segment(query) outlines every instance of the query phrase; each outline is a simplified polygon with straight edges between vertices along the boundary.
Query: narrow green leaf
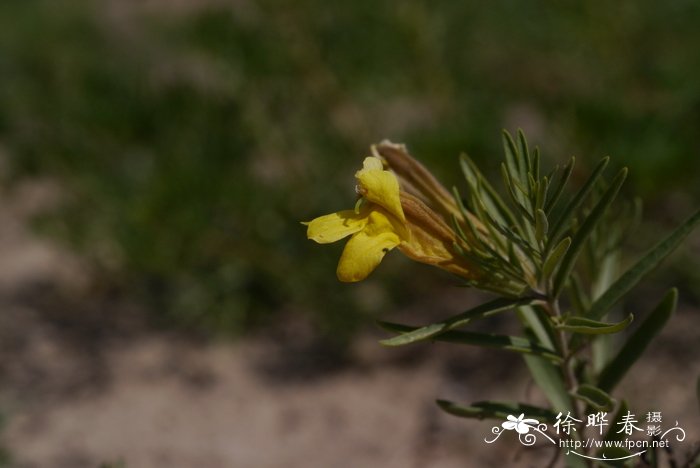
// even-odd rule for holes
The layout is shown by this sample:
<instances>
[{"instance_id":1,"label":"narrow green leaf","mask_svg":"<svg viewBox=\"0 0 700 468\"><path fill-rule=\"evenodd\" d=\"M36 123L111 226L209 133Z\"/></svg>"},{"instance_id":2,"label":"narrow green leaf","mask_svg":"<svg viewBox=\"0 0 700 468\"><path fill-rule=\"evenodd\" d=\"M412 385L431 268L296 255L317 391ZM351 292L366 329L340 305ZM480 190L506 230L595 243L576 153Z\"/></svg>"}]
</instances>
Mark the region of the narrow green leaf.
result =
<instances>
[{"instance_id":1,"label":"narrow green leaf","mask_svg":"<svg viewBox=\"0 0 700 468\"><path fill-rule=\"evenodd\" d=\"M520 159L518 151L514 141L512 137L508 131L504 130L502 133L502 137L505 156L506 161L510 174L519 178L522 183L524 180L520 178L521 174L520 167Z\"/></svg>"},{"instance_id":2,"label":"narrow green leaf","mask_svg":"<svg viewBox=\"0 0 700 468\"><path fill-rule=\"evenodd\" d=\"M528 182L527 177L527 170L523 158L510 134L504 130L503 133L503 143L506 160L505 168L508 175L509 181L508 189L513 191L513 194L522 206L526 206L528 202L528 197L529 193L527 189Z\"/></svg>"},{"instance_id":3,"label":"narrow green leaf","mask_svg":"<svg viewBox=\"0 0 700 468\"><path fill-rule=\"evenodd\" d=\"M531 195L535 194L538 188L538 184L532 174L528 172L527 175L528 182L528 186L529 190L528 189L528 194Z\"/></svg>"},{"instance_id":4,"label":"narrow green leaf","mask_svg":"<svg viewBox=\"0 0 700 468\"><path fill-rule=\"evenodd\" d=\"M482 220L484 225L488 231L488 239L494 244L493 247L500 250L501 252L505 250L506 246L502 237L498 234L487 220L489 219L489 215L483 201L473 194L472 200L472 204L475 213L478 219ZM497 251L494 256L498 257L500 255Z\"/></svg>"},{"instance_id":5,"label":"narrow green leaf","mask_svg":"<svg viewBox=\"0 0 700 468\"><path fill-rule=\"evenodd\" d=\"M690 233L700 222L700 211L698 211L668 236L653 247L633 266L621 276L594 302L589 311L588 316L595 319L602 318L613 305L629 291L648 273L664 260Z\"/></svg>"},{"instance_id":6,"label":"narrow green leaf","mask_svg":"<svg viewBox=\"0 0 700 468\"><path fill-rule=\"evenodd\" d=\"M549 180L546 176L540 181L536 195L536 199L535 208L544 210L544 204L547 197L547 193L549 188Z\"/></svg>"},{"instance_id":7,"label":"narrow green leaf","mask_svg":"<svg viewBox=\"0 0 700 468\"><path fill-rule=\"evenodd\" d=\"M526 333L530 339L552 349L556 349L555 345L556 341L555 337L558 332L554 328L549 315L539 303L527 306L522 306L517 308L518 317L523 325Z\"/></svg>"},{"instance_id":8,"label":"narrow green leaf","mask_svg":"<svg viewBox=\"0 0 700 468\"><path fill-rule=\"evenodd\" d=\"M573 333L586 334L608 334L617 333L625 329L633 320L633 316L631 313L627 318L622 321L615 323L606 323L593 320L582 317L573 316L566 319L564 323L556 326L556 328Z\"/></svg>"},{"instance_id":9,"label":"narrow green leaf","mask_svg":"<svg viewBox=\"0 0 700 468\"><path fill-rule=\"evenodd\" d=\"M575 271L570 278L570 294L571 306L576 311L576 315L585 316L587 310L588 310L590 302L587 295L584 291L581 281L578 274Z\"/></svg>"},{"instance_id":10,"label":"narrow green leaf","mask_svg":"<svg viewBox=\"0 0 700 468\"><path fill-rule=\"evenodd\" d=\"M441 322L418 328L410 332L388 339L379 341L382 344L388 346L399 346L435 337L435 336L455 328L463 326L475 319L489 316L501 312L506 311L518 306L532 303L535 299L530 297L513 299L509 298L499 298L482 304L445 320Z\"/></svg>"},{"instance_id":11,"label":"narrow green leaf","mask_svg":"<svg viewBox=\"0 0 700 468\"><path fill-rule=\"evenodd\" d=\"M512 241L508 240L508 262L516 268L520 274L520 275L524 275L525 271L522 263L515 251L515 245Z\"/></svg>"},{"instance_id":12,"label":"narrow green leaf","mask_svg":"<svg viewBox=\"0 0 700 468\"><path fill-rule=\"evenodd\" d=\"M608 392L612 390L642 354L653 338L660 332L675 310L677 303L678 291L672 287L659 304L630 336L615 357L605 367L600 374L598 381L598 387Z\"/></svg>"},{"instance_id":13,"label":"narrow green leaf","mask_svg":"<svg viewBox=\"0 0 700 468\"><path fill-rule=\"evenodd\" d=\"M493 205L493 216L501 222L505 224L517 225L517 221L513 213L499 194L482 174L474 162L468 156L463 154L459 161L463 172L470 186L476 189L488 205Z\"/></svg>"},{"instance_id":14,"label":"narrow green leaf","mask_svg":"<svg viewBox=\"0 0 700 468\"><path fill-rule=\"evenodd\" d=\"M501 164L501 174L508 193L510 196L513 204L521 215L530 222L534 224L534 219L524 204L525 198L521 191L515 190L518 189L517 184L508 171L505 164Z\"/></svg>"},{"instance_id":15,"label":"narrow green leaf","mask_svg":"<svg viewBox=\"0 0 700 468\"><path fill-rule=\"evenodd\" d=\"M566 390L563 378L558 367L554 365L549 361L537 356L529 355L522 355L534 380L546 396L554 409L565 413L571 410L572 406L570 398Z\"/></svg>"},{"instance_id":16,"label":"narrow green leaf","mask_svg":"<svg viewBox=\"0 0 700 468\"><path fill-rule=\"evenodd\" d=\"M518 148L520 156L519 160L520 164L519 167L521 172L522 178L526 176L530 170L532 166L528 145L524 133L522 129L518 129L517 134L518 144Z\"/></svg>"},{"instance_id":17,"label":"narrow green leaf","mask_svg":"<svg viewBox=\"0 0 700 468\"><path fill-rule=\"evenodd\" d=\"M530 355L522 355L533 379L548 399L553 408L557 411L565 412L571 410L571 399L566 389L560 367L554 365L550 362L539 357ZM556 332L552 330L550 318L541 312L538 306L524 306L518 308L518 315L525 328L526 336L530 339L553 347L552 335Z\"/></svg>"},{"instance_id":18,"label":"narrow green leaf","mask_svg":"<svg viewBox=\"0 0 700 468\"><path fill-rule=\"evenodd\" d=\"M460 196L457 188L453 186L453 195L463 216L463 218L469 230L471 237L467 236L455 215L453 215L453 224L457 231L458 235L462 236L465 241L475 253L481 256L486 256L487 254L483 247L484 243L481 238L482 237L475 226L470 215L470 214L464 205Z\"/></svg>"},{"instance_id":19,"label":"narrow green leaf","mask_svg":"<svg viewBox=\"0 0 700 468\"><path fill-rule=\"evenodd\" d=\"M558 242L560 236L564 231L569 223L570 219L574 216L589 194L602 174L609 161L609 157L604 157L598 164L583 186L569 202L562 211L560 216L553 224L550 234L550 243Z\"/></svg>"},{"instance_id":20,"label":"narrow green leaf","mask_svg":"<svg viewBox=\"0 0 700 468\"><path fill-rule=\"evenodd\" d=\"M501 225L489 215L485 213L486 217L487 218L481 221L487 222L500 234L507 239L515 243L529 256L536 259L540 258L540 253L537 251L516 232L512 229L509 229Z\"/></svg>"},{"instance_id":21,"label":"narrow green leaf","mask_svg":"<svg viewBox=\"0 0 700 468\"><path fill-rule=\"evenodd\" d=\"M441 333L446 331L446 325L443 323L438 323L418 328L417 328L410 333L406 333L389 339L380 340L380 344L387 346L399 346L408 344L428 339L433 338ZM392 324L388 322L380 321L378 323L380 327L390 329L392 328Z\"/></svg>"},{"instance_id":22,"label":"narrow green leaf","mask_svg":"<svg viewBox=\"0 0 700 468\"><path fill-rule=\"evenodd\" d=\"M464 231L461 226L456 216L457 215L452 214L451 217L452 225L458 237L462 239L466 243L470 244L470 246L476 243L478 239L474 238L469 238Z\"/></svg>"},{"instance_id":23,"label":"narrow green leaf","mask_svg":"<svg viewBox=\"0 0 700 468\"><path fill-rule=\"evenodd\" d=\"M528 178L528 189L529 187L528 195L529 209L534 215L537 205L537 198L539 191L540 183L533 178L532 174L528 172L527 176Z\"/></svg>"},{"instance_id":24,"label":"narrow green leaf","mask_svg":"<svg viewBox=\"0 0 700 468\"><path fill-rule=\"evenodd\" d=\"M541 422L552 422L556 420L556 414L550 410L535 406L522 403L506 401L488 401L476 402L469 406L465 406L446 400L436 400L436 402L441 409L450 414L460 417L482 419L506 419L508 415L515 415L524 414L529 418L534 418Z\"/></svg>"},{"instance_id":25,"label":"narrow green leaf","mask_svg":"<svg viewBox=\"0 0 700 468\"><path fill-rule=\"evenodd\" d=\"M598 375L610 360L615 350L615 339L614 335L598 335L591 343L591 357L592 371L594 375Z\"/></svg>"},{"instance_id":26,"label":"narrow green leaf","mask_svg":"<svg viewBox=\"0 0 700 468\"><path fill-rule=\"evenodd\" d=\"M534 152L533 150L532 167L531 173L536 180L539 180L540 176L540 152L538 147L535 147Z\"/></svg>"},{"instance_id":27,"label":"narrow green leaf","mask_svg":"<svg viewBox=\"0 0 700 468\"><path fill-rule=\"evenodd\" d=\"M593 284L591 286L591 296L594 300L601 296L601 295L614 281L618 277L619 271L621 253L620 249L616 246L607 251L602 258L596 260L591 264L596 266L596 270L594 276Z\"/></svg>"},{"instance_id":28,"label":"narrow green leaf","mask_svg":"<svg viewBox=\"0 0 700 468\"><path fill-rule=\"evenodd\" d=\"M547 234L548 228L548 221L546 215L543 210L537 208L536 213L536 224L535 235L538 242L543 242Z\"/></svg>"},{"instance_id":29,"label":"narrow green leaf","mask_svg":"<svg viewBox=\"0 0 700 468\"><path fill-rule=\"evenodd\" d=\"M611 411L617 401L604 391L594 386L587 384L581 384L575 391L571 393L573 397L585 402L592 407L599 411Z\"/></svg>"},{"instance_id":30,"label":"narrow green leaf","mask_svg":"<svg viewBox=\"0 0 700 468\"><path fill-rule=\"evenodd\" d=\"M545 204L545 212L549 214L554 207L558 201L569 178L573 170L575 162L575 158L573 156L563 169L562 175L559 179L556 185L551 192L552 194L550 198L548 198ZM554 174L552 174L552 177L548 177L551 181Z\"/></svg>"},{"instance_id":31,"label":"narrow green leaf","mask_svg":"<svg viewBox=\"0 0 700 468\"><path fill-rule=\"evenodd\" d=\"M549 255L547 259L544 263L542 270L542 274L544 278L549 278L556 267L558 265L561 258L566 252L571 244L571 237L566 237L555 247Z\"/></svg>"},{"instance_id":32,"label":"narrow green leaf","mask_svg":"<svg viewBox=\"0 0 700 468\"><path fill-rule=\"evenodd\" d=\"M627 169L623 168L613 180L610 186L605 192L593 209L576 232L573 238L571 246L567 251L563 258L560 266L554 278L552 295L556 298L560 293L574 266L576 260L587 239L612 203L625 180L627 175Z\"/></svg>"},{"instance_id":33,"label":"narrow green leaf","mask_svg":"<svg viewBox=\"0 0 700 468\"><path fill-rule=\"evenodd\" d=\"M451 330L432 337L436 340L453 343L493 348L525 354L530 354L540 356L554 362L560 363L563 359L555 353L552 349L548 349L522 337ZM404 334L412 332L418 329L417 327L387 322L379 322L380 326L387 330Z\"/></svg>"}]
</instances>

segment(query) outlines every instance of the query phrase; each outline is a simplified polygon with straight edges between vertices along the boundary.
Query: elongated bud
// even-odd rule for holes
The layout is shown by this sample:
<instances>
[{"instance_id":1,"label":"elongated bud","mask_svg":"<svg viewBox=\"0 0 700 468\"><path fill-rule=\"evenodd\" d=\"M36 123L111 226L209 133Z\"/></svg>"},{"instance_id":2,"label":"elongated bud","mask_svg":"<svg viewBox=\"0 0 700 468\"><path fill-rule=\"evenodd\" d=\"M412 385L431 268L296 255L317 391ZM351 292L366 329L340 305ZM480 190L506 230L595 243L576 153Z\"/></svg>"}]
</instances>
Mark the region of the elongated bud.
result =
<instances>
[{"instance_id":1,"label":"elongated bud","mask_svg":"<svg viewBox=\"0 0 700 468\"><path fill-rule=\"evenodd\" d=\"M405 146L400 144L394 144L386 140L372 147L372 151L384 159L389 167L398 177L403 190L419 198L430 207L437 211L448 221L453 216L462 217L460 210L450 192L419 162L410 156Z\"/></svg>"},{"instance_id":2,"label":"elongated bud","mask_svg":"<svg viewBox=\"0 0 700 468\"><path fill-rule=\"evenodd\" d=\"M433 265L468 279L475 279L481 276L480 270L458 253L455 245L459 244L462 249L469 250L468 246L462 242L451 228L440 216L418 198L410 193L402 192L400 196L402 208L406 216L407 226L410 232L410 238L399 245L399 249L408 257L420 262Z\"/></svg>"}]
</instances>

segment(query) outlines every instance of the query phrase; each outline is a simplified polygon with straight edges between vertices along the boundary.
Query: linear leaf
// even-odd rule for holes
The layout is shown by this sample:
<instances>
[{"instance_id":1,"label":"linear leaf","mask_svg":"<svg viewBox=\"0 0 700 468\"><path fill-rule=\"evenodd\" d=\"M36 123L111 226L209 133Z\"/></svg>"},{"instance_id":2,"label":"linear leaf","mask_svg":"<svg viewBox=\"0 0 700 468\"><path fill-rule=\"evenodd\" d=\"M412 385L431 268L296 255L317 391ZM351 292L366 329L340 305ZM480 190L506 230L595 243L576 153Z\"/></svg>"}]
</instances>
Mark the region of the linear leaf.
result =
<instances>
[{"instance_id":1,"label":"linear leaf","mask_svg":"<svg viewBox=\"0 0 700 468\"><path fill-rule=\"evenodd\" d=\"M676 307L678 294L677 289L671 288L659 304L630 336L615 357L603 369L598 380L598 387L608 392L612 390L641 355L651 341L662 329L673 313Z\"/></svg>"},{"instance_id":2,"label":"linear leaf","mask_svg":"<svg viewBox=\"0 0 700 468\"><path fill-rule=\"evenodd\" d=\"M545 212L549 214L554 207L558 201L569 178L573 170L575 162L575 158L573 156L564 168L561 176L558 181L557 185L551 191L552 196L548 198L545 204ZM551 180L551 176L549 179Z\"/></svg>"},{"instance_id":3,"label":"linear leaf","mask_svg":"<svg viewBox=\"0 0 700 468\"><path fill-rule=\"evenodd\" d=\"M577 315L583 316L590 306L590 302L588 296L585 292L580 277L575 271L570 278L570 298L572 307L577 311Z\"/></svg>"},{"instance_id":4,"label":"linear leaf","mask_svg":"<svg viewBox=\"0 0 700 468\"><path fill-rule=\"evenodd\" d=\"M538 180L540 177L540 161L541 161L539 148L535 146L533 153L531 169L531 172L534 178L534 179Z\"/></svg>"},{"instance_id":5,"label":"linear leaf","mask_svg":"<svg viewBox=\"0 0 700 468\"><path fill-rule=\"evenodd\" d=\"M587 384L581 384L572 394L572 396L586 403L599 411L611 411L617 401L604 391L594 386Z\"/></svg>"},{"instance_id":6,"label":"linear leaf","mask_svg":"<svg viewBox=\"0 0 700 468\"><path fill-rule=\"evenodd\" d=\"M609 161L609 157L604 157L598 164L583 186L569 202L563 210L559 218L553 224L550 234L550 243L558 242L560 236L564 231L570 220L575 214L595 185L607 165Z\"/></svg>"},{"instance_id":7,"label":"linear leaf","mask_svg":"<svg viewBox=\"0 0 700 468\"><path fill-rule=\"evenodd\" d=\"M531 169L531 163L529 150L525 135L522 129L518 129L517 133L518 145L520 156L519 160L521 173L524 178Z\"/></svg>"},{"instance_id":8,"label":"linear leaf","mask_svg":"<svg viewBox=\"0 0 700 468\"><path fill-rule=\"evenodd\" d=\"M547 397L552 405L552 407L558 411L565 412L570 411L572 407L570 398L564 384L563 377L559 369L550 362L540 357L531 355L522 355L534 380Z\"/></svg>"},{"instance_id":9,"label":"linear leaf","mask_svg":"<svg viewBox=\"0 0 700 468\"><path fill-rule=\"evenodd\" d=\"M527 176L528 178L528 192L530 205L530 209L534 212L536 205L536 201L537 193L539 190L539 184L534 178L532 174L528 172Z\"/></svg>"},{"instance_id":10,"label":"linear leaf","mask_svg":"<svg viewBox=\"0 0 700 468\"><path fill-rule=\"evenodd\" d=\"M562 324L557 326L556 328L573 333L588 334L610 334L619 332L625 329L633 320L633 316L631 313L627 318L622 321L615 323L606 323L593 320L582 317L570 317Z\"/></svg>"},{"instance_id":11,"label":"linear leaf","mask_svg":"<svg viewBox=\"0 0 700 468\"><path fill-rule=\"evenodd\" d=\"M497 313L509 310L517 306L529 304L535 300L533 297L512 299L510 298L499 298L482 304L452 317L441 322L418 328L410 332L388 339L379 341L382 344L388 346L399 346L435 337L437 335L446 331L463 326L475 319L485 317Z\"/></svg>"},{"instance_id":12,"label":"linear leaf","mask_svg":"<svg viewBox=\"0 0 700 468\"><path fill-rule=\"evenodd\" d=\"M554 297L558 296L572 270L579 253L585 244L585 240L591 234L598 223L602 218L608 208L612 203L625 180L627 175L627 169L623 168L613 180L610 186L605 192L575 234L570 247L563 258L554 280L552 293Z\"/></svg>"},{"instance_id":13,"label":"linear leaf","mask_svg":"<svg viewBox=\"0 0 700 468\"><path fill-rule=\"evenodd\" d=\"M517 220L502 198L488 181L481 173L476 165L467 155L463 154L460 159L460 165L467 181L470 186L476 188L488 205L492 205L495 209L493 215L498 218L500 214L500 221L505 223L506 221L512 225L517 225Z\"/></svg>"},{"instance_id":14,"label":"linear leaf","mask_svg":"<svg viewBox=\"0 0 700 468\"><path fill-rule=\"evenodd\" d=\"M519 184L524 186L526 183L526 173L522 161L522 156L519 152L515 142L509 132L504 130L502 134L503 145L507 164L510 173Z\"/></svg>"},{"instance_id":15,"label":"linear leaf","mask_svg":"<svg viewBox=\"0 0 700 468\"><path fill-rule=\"evenodd\" d=\"M548 223L546 215L543 210L537 209L535 213L536 215L536 222L535 237L538 242L542 242L547 234L548 227Z\"/></svg>"},{"instance_id":16,"label":"linear leaf","mask_svg":"<svg viewBox=\"0 0 700 468\"><path fill-rule=\"evenodd\" d=\"M552 363L537 356L522 355L533 379L548 399L554 409L563 412L569 411L572 407L570 396L567 392L562 374L559 367L555 367ZM548 346L554 346L552 338L555 332L552 328L550 319L542 312L538 306L524 306L518 308L518 315L525 328L526 336L532 340L544 343Z\"/></svg>"},{"instance_id":17,"label":"linear leaf","mask_svg":"<svg viewBox=\"0 0 700 468\"><path fill-rule=\"evenodd\" d=\"M436 341L441 341L462 344L494 348L525 354L529 354L541 356L554 362L561 362L562 358L551 349L539 345L525 338L513 336L451 330L433 337ZM387 322L379 322L380 326L387 330L404 334L417 330L417 327Z\"/></svg>"},{"instance_id":18,"label":"linear leaf","mask_svg":"<svg viewBox=\"0 0 700 468\"><path fill-rule=\"evenodd\" d=\"M544 204L547 197L547 193L549 188L549 180L546 176L539 182L538 189L536 195L536 200L535 209L544 209Z\"/></svg>"},{"instance_id":19,"label":"linear leaf","mask_svg":"<svg viewBox=\"0 0 700 468\"><path fill-rule=\"evenodd\" d=\"M460 417L483 419L506 419L508 415L515 415L524 414L528 417L536 418L541 422L552 422L556 420L556 414L550 410L535 406L516 402L504 401L489 401L475 402L469 406L465 406L446 400L435 400L439 407L448 413Z\"/></svg>"},{"instance_id":20,"label":"linear leaf","mask_svg":"<svg viewBox=\"0 0 700 468\"><path fill-rule=\"evenodd\" d=\"M544 278L549 278L551 274L559 263L559 261L566 252L571 244L571 237L566 237L552 250L544 264L542 269L542 273Z\"/></svg>"},{"instance_id":21,"label":"linear leaf","mask_svg":"<svg viewBox=\"0 0 700 468\"><path fill-rule=\"evenodd\" d=\"M501 174L508 193L510 196L513 204L521 215L530 222L534 224L534 219L524 204L525 202L523 194L517 189L518 187L516 182L509 173L509 172L505 164L501 164Z\"/></svg>"},{"instance_id":22,"label":"linear leaf","mask_svg":"<svg viewBox=\"0 0 700 468\"><path fill-rule=\"evenodd\" d=\"M648 273L666 258L690 233L700 222L700 211L698 211L668 236L653 247L633 266L621 276L593 303L587 315L592 318L597 319L602 318L612 306L630 290Z\"/></svg>"}]
</instances>

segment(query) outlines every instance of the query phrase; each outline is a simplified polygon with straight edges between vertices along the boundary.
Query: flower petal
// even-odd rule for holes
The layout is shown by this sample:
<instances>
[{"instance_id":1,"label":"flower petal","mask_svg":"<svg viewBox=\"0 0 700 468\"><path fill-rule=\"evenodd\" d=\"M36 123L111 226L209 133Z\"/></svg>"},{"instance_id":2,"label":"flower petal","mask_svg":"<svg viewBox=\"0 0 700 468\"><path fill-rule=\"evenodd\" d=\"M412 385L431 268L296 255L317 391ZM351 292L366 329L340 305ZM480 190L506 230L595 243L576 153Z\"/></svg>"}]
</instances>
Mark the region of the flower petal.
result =
<instances>
[{"instance_id":1,"label":"flower petal","mask_svg":"<svg viewBox=\"0 0 700 468\"><path fill-rule=\"evenodd\" d=\"M515 428L518 433L521 434L526 434L529 432L530 428L531 427L526 424L520 423L518 423Z\"/></svg>"},{"instance_id":2,"label":"flower petal","mask_svg":"<svg viewBox=\"0 0 700 468\"><path fill-rule=\"evenodd\" d=\"M301 223L308 226L307 231L307 238L323 244L334 242L359 231L365 227L368 221L367 212L360 211L359 215L353 210L345 210L316 218L309 222Z\"/></svg>"},{"instance_id":3,"label":"flower petal","mask_svg":"<svg viewBox=\"0 0 700 468\"><path fill-rule=\"evenodd\" d=\"M384 170L383 162L377 157L372 156L370 157L366 157L363 162L363 170Z\"/></svg>"},{"instance_id":4,"label":"flower petal","mask_svg":"<svg viewBox=\"0 0 700 468\"><path fill-rule=\"evenodd\" d=\"M401 204L399 193L399 183L396 177L392 172L384 170L380 159L373 157L369 157L364 160L363 168L356 173L356 177L360 185L362 196L368 200L381 206L400 220L405 222L405 218Z\"/></svg>"},{"instance_id":5,"label":"flower petal","mask_svg":"<svg viewBox=\"0 0 700 468\"><path fill-rule=\"evenodd\" d=\"M368 222L365 228L353 235L346 245L339 262L337 269L338 280L345 282L355 282L363 280L377 267L387 252L397 246L401 241L399 235L395 232L395 228L388 216L379 210L373 210L368 217Z\"/></svg>"},{"instance_id":6,"label":"flower petal","mask_svg":"<svg viewBox=\"0 0 700 468\"><path fill-rule=\"evenodd\" d=\"M507 421L502 423L502 427L507 430L512 430L516 428L517 422Z\"/></svg>"}]
</instances>

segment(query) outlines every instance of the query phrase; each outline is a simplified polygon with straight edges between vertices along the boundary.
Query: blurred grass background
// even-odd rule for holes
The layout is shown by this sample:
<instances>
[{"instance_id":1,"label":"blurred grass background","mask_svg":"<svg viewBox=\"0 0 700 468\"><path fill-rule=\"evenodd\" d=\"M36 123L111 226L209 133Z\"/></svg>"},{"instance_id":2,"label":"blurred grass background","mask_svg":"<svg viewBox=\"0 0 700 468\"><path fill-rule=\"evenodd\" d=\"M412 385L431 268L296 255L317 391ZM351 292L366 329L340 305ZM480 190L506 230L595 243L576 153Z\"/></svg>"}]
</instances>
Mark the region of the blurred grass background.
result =
<instances>
[{"instance_id":1,"label":"blurred grass background","mask_svg":"<svg viewBox=\"0 0 700 468\"><path fill-rule=\"evenodd\" d=\"M307 240L300 221L353 205L353 175L371 144L385 138L404 143L448 185L459 184L457 157L464 150L493 174L501 157L500 130L522 127L550 165L578 156L578 180L601 156L612 155L614 163L631 165L631 183L626 188L678 222L700 196L700 53L700 4L692 1L641 2L483 2L295 1L127 1L11 0L0 2L0 152L4 156L3 185L7 188L27 178L46 178L59 184L62 196L54 208L36 221L40 232L66 243L91 261L99 281L148 306L157 322L212 334L238 334L281 318L309 321L319 333L345 343L366 317L405 303L444 277L421 266L406 267L398 257L385 262L369 282L351 286L338 283L333 272L343 244L319 247Z\"/></svg>"}]
</instances>

